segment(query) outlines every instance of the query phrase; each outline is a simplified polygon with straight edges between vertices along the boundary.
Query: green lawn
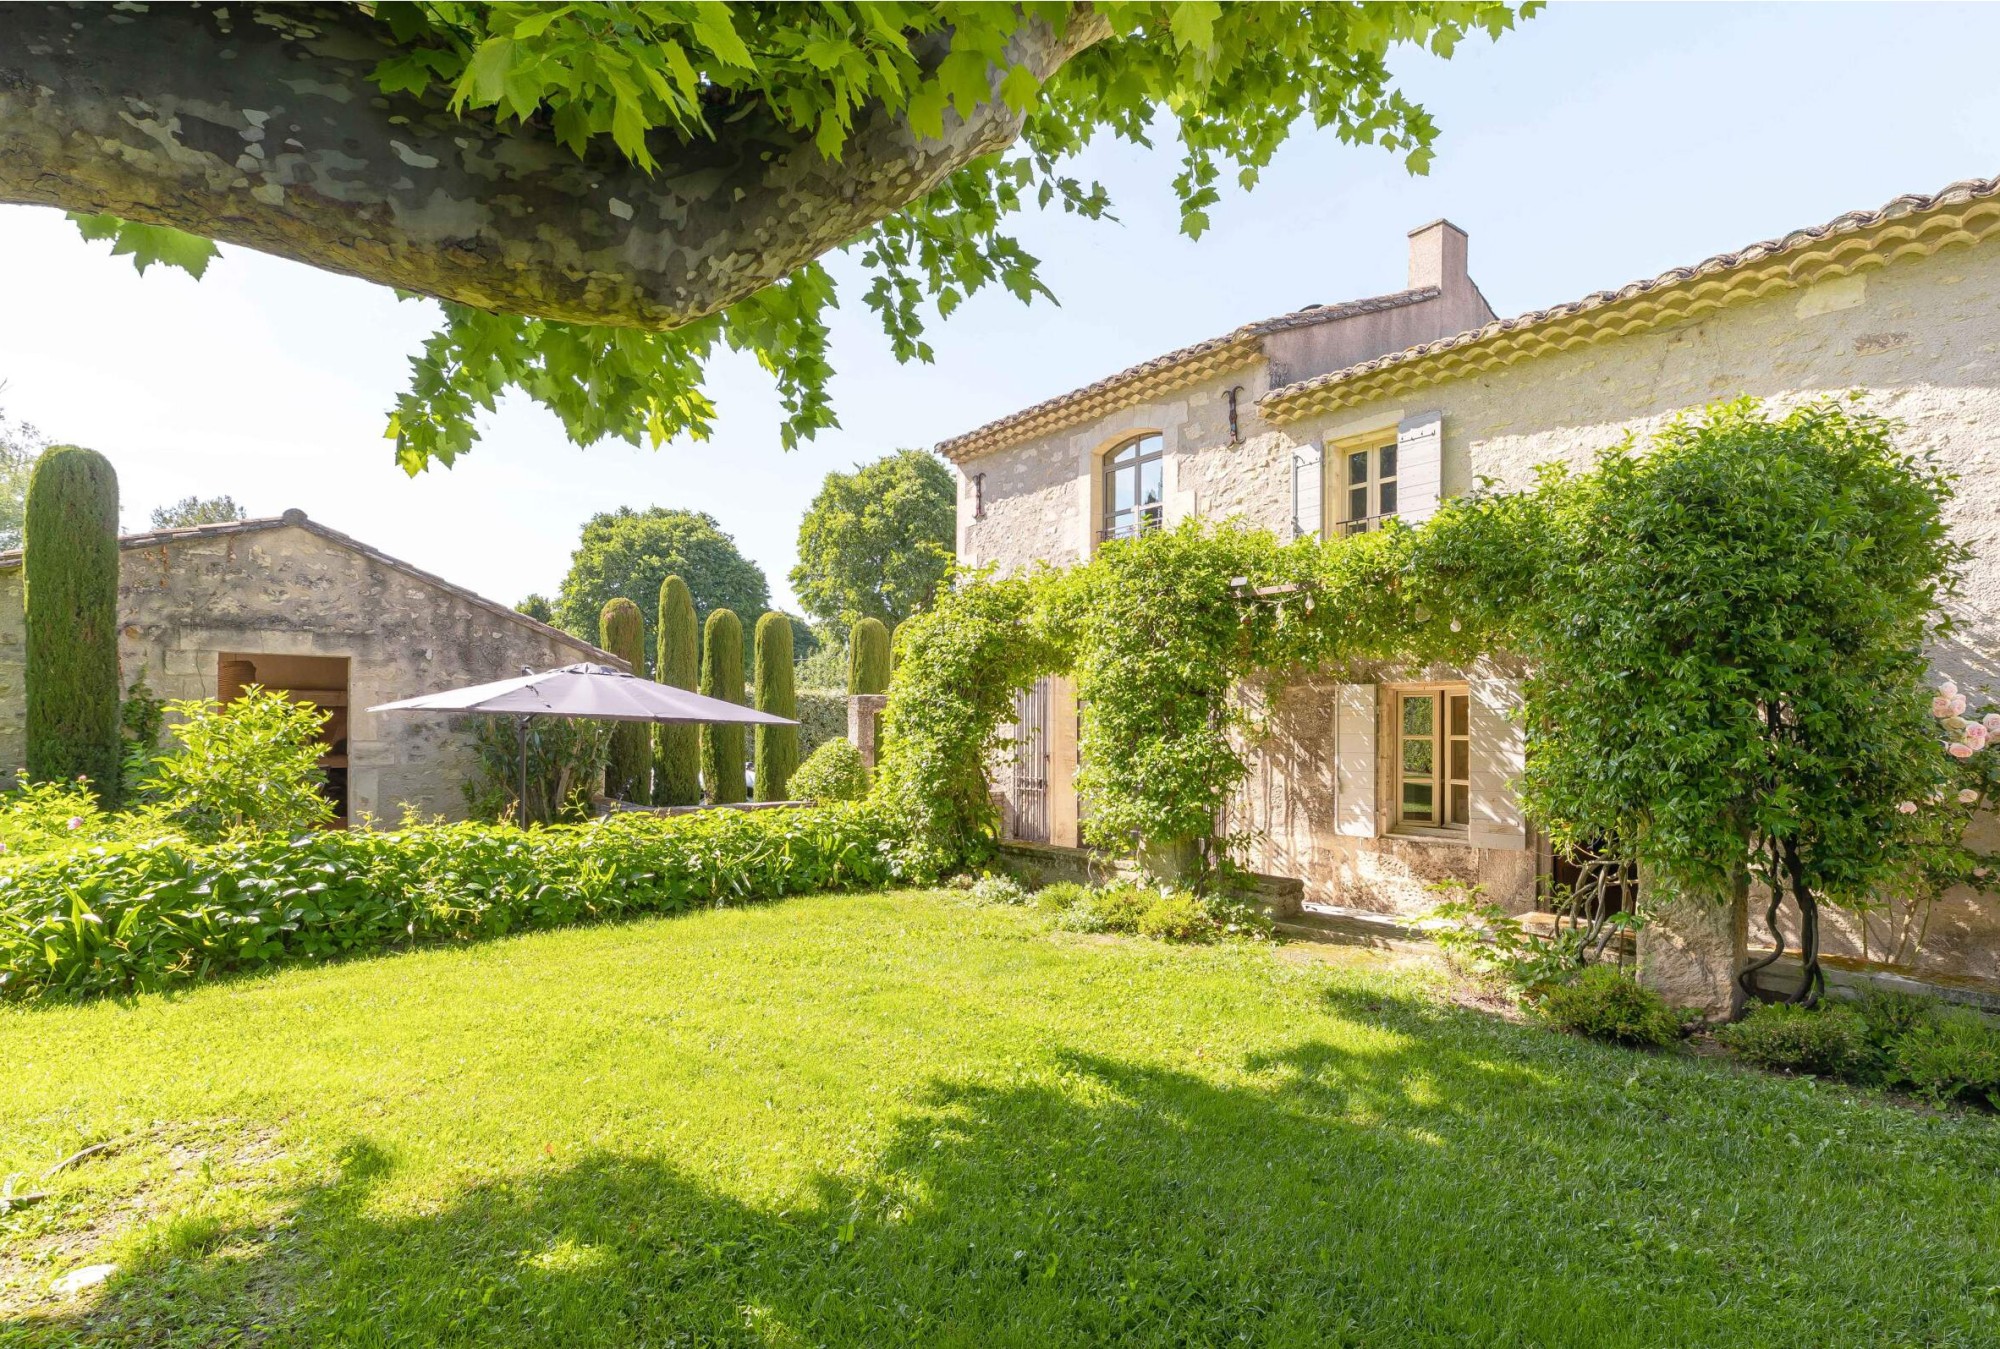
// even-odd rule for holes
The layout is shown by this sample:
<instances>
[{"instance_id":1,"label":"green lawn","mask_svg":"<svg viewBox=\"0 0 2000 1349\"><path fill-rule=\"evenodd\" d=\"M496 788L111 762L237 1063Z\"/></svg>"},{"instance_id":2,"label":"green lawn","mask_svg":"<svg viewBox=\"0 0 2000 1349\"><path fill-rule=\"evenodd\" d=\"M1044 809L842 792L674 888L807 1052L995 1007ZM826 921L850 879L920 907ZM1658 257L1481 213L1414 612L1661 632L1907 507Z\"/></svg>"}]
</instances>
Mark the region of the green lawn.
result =
<instances>
[{"instance_id":1,"label":"green lawn","mask_svg":"<svg viewBox=\"0 0 2000 1349\"><path fill-rule=\"evenodd\" d=\"M1036 915L908 894L819 898L362 961L116 1004L0 1011L0 1166L53 1197L0 1220L0 1343L649 1345L766 1344L1992 1344L2000 1341L2000 1125L1988 1117L1927 1115L1850 1089L1755 1075L1720 1062L1626 1053L1439 1006L1428 965L1253 947L1198 949L1058 934ZM46 1295L56 1276L104 1260L120 1267L104 1288L66 1300ZM121 1144L38 1182L53 1161L107 1138Z\"/></svg>"}]
</instances>

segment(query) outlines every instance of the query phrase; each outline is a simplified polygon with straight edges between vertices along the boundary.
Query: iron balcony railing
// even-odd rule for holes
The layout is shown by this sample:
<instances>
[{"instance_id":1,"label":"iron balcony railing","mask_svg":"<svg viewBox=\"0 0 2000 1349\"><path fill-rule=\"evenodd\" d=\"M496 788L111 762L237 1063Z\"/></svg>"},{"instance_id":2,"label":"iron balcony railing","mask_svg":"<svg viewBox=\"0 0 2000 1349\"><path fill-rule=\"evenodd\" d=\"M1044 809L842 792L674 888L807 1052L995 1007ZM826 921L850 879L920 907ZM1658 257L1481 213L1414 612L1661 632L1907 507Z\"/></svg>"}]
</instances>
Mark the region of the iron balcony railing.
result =
<instances>
[{"instance_id":1,"label":"iron balcony railing","mask_svg":"<svg viewBox=\"0 0 2000 1349\"><path fill-rule=\"evenodd\" d=\"M1381 528L1385 522L1397 518L1397 512L1387 513L1357 518L1338 522L1335 527L1337 534L1345 536L1369 532Z\"/></svg>"},{"instance_id":2,"label":"iron balcony railing","mask_svg":"<svg viewBox=\"0 0 2000 1349\"><path fill-rule=\"evenodd\" d=\"M1115 539L1132 537L1138 534L1159 529L1163 524L1163 510L1157 506L1139 511L1136 521L1103 527L1096 533L1097 542L1102 543Z\"/></svg>"}]
</instances>

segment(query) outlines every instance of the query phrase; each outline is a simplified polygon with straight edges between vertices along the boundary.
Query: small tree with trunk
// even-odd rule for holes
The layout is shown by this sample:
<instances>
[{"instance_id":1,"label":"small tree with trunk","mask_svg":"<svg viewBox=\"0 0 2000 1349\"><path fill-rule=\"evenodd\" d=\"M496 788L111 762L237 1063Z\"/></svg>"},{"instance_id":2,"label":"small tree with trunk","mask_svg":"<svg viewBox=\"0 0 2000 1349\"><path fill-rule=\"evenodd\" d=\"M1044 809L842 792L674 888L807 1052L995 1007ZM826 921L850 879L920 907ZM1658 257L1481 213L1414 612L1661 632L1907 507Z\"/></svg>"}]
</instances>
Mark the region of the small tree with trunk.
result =
<instances>
[{"instance_id":1,"label":"small tree with trunk","mask_svg":"<svg viewBox=\"0 0 2000 1349\"><path fill-rule=\"evenodd\" d=\"M755 702L756 709L793 720L797 715L793 676L794 657L791 623L782 613L768 612L760 617L754 632ZM798 763L797 726L756 726L754 748L754 775L757 800L763 801L784 800Z\"/></svg>"},{"instance_id":2,"label":"small tree with trunk","mask_svg":"<svg viewBox=\"0 0 2000 1349\"><path fill-rule=\"evenodd\" d=\"M643 722L617 724L612 733L606 772L606 793L613 798L639 804L650 804L651 728ZM606 602L600 614L600 646L623 659L634 674L644 678L645 669L642 613L632 601L619 597Z\"/></svg>"},{"instance_id":3,"label":"small tree with trunk","mask_svg":"<svg viewBox=\"0 0 2000 1349\"><path fill-rule=\"evenodd\" d=\"M741 623L733 611L719 608L710 614L704 627L704 652L700 692L707 696L738 704L744 703ZM746 792L743 726L710 723L701 727L702 775L712 804L730 804L744 802Z\"/></svg>"},{"instance_id":4,"label":"small tree with trunk","mask_svg":"<svg viewBox=\"0 0 2000 1349\"><path fill-rule=\"evenodd\" d=\"M25 508L25 655L26 765L30 777L39 780L85 778L106 807L118 804L121 758L117 598L119 566L117 477L109 461L93 450L60 445L43 452L32 473Z\"/></svg>"},{"instance_id":5,"label":"small tree with trunk","mask_svg":"<svg viewBox=\"0 0 2000 1349\"><path fill-rule=\"evenodd\" d=\"M1804 980L1795 1000L1811 1003L1820 995L1819 910L1822 901L1862 907L1910 866L1923 846L1904 805L1943 796L1949 785L1928 681L1927 646L1950 627L1943 614L1966 556L1942 521L1951 478L1931 457L1897 448L1894 423L1827 400L1775 417L1747 398L1669 422L1642 451L1630 440L1603 453L1590 473L1546 472L1537 491L1453 504L1434 522L1410 572L1448 595L1456 582L1464 616L1530 662L1524 804L1560 847L1609 841L1673 890L1726 896L1745 874L1766 889L1776 951L1744 972L1745 985L1783 953L1786 906L1800 938Z\"/></svg>"},{"instance_id":6,"label":"small tree with trunk","mask_svg":"<svg viewBox=\"0 0 2000 1349\"><path fill-rule=\"evenodd\" d=\"M656 635L655 678L663 684L694 691L700 683L702 638L691 590L678 575L669 575L660 586ZM687 806L701 803L701 733L697 725L663 724L654 729L654 804L670 806Z\"/></svg>"}]
</instances>

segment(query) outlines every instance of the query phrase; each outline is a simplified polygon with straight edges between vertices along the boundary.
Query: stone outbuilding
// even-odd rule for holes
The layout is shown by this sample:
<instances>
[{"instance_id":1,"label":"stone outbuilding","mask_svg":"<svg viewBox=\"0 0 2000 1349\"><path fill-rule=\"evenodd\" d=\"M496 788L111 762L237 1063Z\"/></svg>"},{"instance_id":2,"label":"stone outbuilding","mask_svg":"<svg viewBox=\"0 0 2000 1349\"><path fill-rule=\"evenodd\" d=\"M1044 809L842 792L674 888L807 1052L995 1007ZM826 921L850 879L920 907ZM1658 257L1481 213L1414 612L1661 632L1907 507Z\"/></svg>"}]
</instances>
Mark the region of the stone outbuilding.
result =
<instances>
[{"instance_id":1,"label":"stone outbuilding","mask_svg":"<svg viewBox=\"0 0 2000 1349\"><path fill-rule=\"evenodd\" d=\"M1595 452L1719 399L1754 394L1779 409L1848 392L1901 423L1906 446L1935 456L1961 476L1947 524L1971 552L1954 641L1932 653L1937 668L1983 701L2000 693L2000 179L1957 183L1934 195L1908 197L1551 308L1497 321L1469 277L1466 234L1444 221L1412 232L1407 290L1347 304L1311 307L1166 354L943 443L937 448L959 468L958 558L1008 570L1085 559L1103 539L1199 516L1268 528L1282 538L1364 532L1393 516L1414 524L1484 480L1524 488L1539 464L1588 465ZM1522 813L1514 789L1523 766L1517 671L1494 659L1467 669L1382 669L1288 683L1268 706L1270 730L1225 826L1250 841L1239 860L1258 871L1303 880L1307 904L1357 916L1417 917L1433 902L1432 882L1472 882L1517 913L1534 910L1551 885L1572 878ZM1078 843L1075 695L1059 678L1021 697L1013 742L1022 747L999 783L1013 835L1058 846ZM1991 897L1960 888L1937 901L1920 951L1898 936L1896 913L1865 930L1844 915L1825 941L1829 954L2000 989L2000 926ZM1745 935L1739 926L1722 961L1740 963ZM1712 991L1730 998L1726 971Z\"/></svg>"},{"instance_id":2,"label":"stone outbuilding","mask_svg":"<svg viewBox=\"0 0 2000 1349\"><path fill-rule=\"evenodd\" d=\"M123 536L119 592L121 687L142 679L160 699L228 699L249 683L280 690L327 711L325 766L341 822L395 824L409 811L458 819L466 812L462 786L474 773L477 717L368 713L367 707L412 695L586 661L623 666L608 652L386 554L291 510L280 516ZM23 586L20 552L0 553L0 766L23 762L25 728Z\"/></svg>"}]
</instances>

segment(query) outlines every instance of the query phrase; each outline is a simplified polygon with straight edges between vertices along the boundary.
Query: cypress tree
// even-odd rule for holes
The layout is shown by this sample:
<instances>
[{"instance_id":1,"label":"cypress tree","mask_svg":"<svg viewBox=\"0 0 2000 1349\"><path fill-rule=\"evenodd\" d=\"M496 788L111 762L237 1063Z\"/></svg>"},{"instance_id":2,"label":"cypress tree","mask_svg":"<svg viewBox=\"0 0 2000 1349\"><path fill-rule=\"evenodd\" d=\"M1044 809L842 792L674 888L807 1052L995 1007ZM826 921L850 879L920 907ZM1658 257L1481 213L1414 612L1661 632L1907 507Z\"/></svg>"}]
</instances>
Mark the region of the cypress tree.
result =
<instances>
[{"instance_id":1,"label":"cypress tree","mask_svg":"<svg viewBox=\"0 0 2000 1349\"><path fill-rule=\"evenodd\" d=\"M704 628L704 656L699 693L741 705L744 700L741 624L736 615L726 608L710 612ZM715 804L741 803L745 798L743 726L739 725L705 725L701 727L702 774L710 801Z\"/></svg>"},{"instance_id":2,"label":"cypress tree","mask_svg":"<svg viewBox=\"0 0 2000 1349\"><path fill-rule=\"evenodd\" d=\"M665 577L660 588L656 640L655 677L660 683L695 691L700 683L702 640L691 592L679 575ZM670 806L698 805L701 800L701 733L698 725L658 725L654 738L654 804Z\"/></svg>"},{"instance_id":3,"label":"cypress tree","mask_svg":"<svg viewBox=\"0 0 2000 1349\"><path fill-rule=\"evenodd\" d=\"M878 618L866 617L857 622L852 629L849 654L849 694L878 694L887 692L890 673L890 646L888 629Z\"/></svg>"},{"instance_id":4,"label":"cypress tree","mask_svg":"<svg viewBox=\"0 0 2000 1349\"><path fill-rule=\"evenodd\" d=\"M26 768L33 780L86 778L105 808L117 806L121 755L117 634L118 538L118 489L115 471L102 455L81 447L61 446L44 451L34 467L26 496L24 530Z\"/></svg>"},{"instance_id":5,"label":"cypress tree","mask_svg":"<svg viewBox=\"0 0 2000 1349\"><path fill-rule=\"evenodd\" d=\"M797 717L794 683L794 648L792 628L788 617L775 611L761 615L754 632L754 692L756 709L790 719ZM756 797L759 801L786 800L790 779L798 766L797 726L756 726L754 740L754 770Z\"/></svg>"},{"instance_id":6,"label":"cypress tree","mask_svg":"<svg viewBox=\"0 0 2000 1349\"><path fill-rule=\"evenodd\" d=\"M650 804L651 727L642 722L620 722L612 733L606 764L606 792L611 798L643 805ZM615 597L604 604L599 617L600 646L625 660L633 674L644 677L643 615L635 603L623 597Z\"/></svg>"}]
</instances>

